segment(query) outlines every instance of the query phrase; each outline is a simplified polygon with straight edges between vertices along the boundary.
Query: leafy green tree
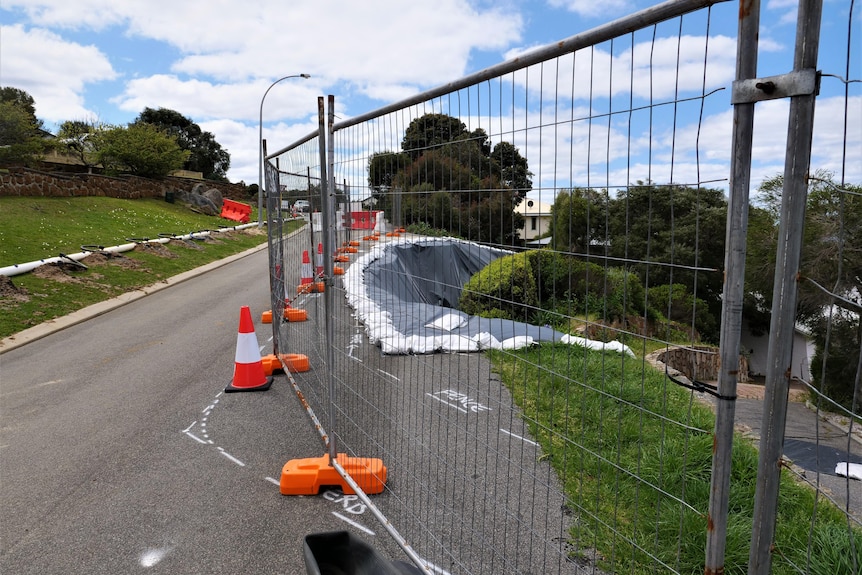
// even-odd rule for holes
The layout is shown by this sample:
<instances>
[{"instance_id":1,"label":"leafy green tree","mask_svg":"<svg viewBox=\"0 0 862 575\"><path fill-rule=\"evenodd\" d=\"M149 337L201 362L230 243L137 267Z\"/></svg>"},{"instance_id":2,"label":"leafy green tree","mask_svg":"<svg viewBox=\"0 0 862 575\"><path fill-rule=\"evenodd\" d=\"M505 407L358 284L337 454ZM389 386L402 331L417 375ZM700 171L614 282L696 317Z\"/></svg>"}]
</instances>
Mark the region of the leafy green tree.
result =
<instances>
[{"instance_id":1,"label":"leafy green tree","mask_svg":"<svg viewBox=\"0 0 862 575\"><path fill-rule=\"evenodd\" d=\"M606 190L598 191L587 188L575 188L568 190L561 190L557 195L551 209L552 221L551 225L552 237L552 244L555 250L577 253L603 251L607 241L608 194Z\"/></svg>"},{"instance_id":2,"label":"leafy green tree","mask_svg":"<svg viewBox=\"0 0 862 575\"><path fill-rule=\"evenodd\" d=\"M23 90L13 87L8 86L4 87L0 87L0 102L9 102L25 112L34 128L38 130L44 129L42 120L38 119L35 112L35 101L29 93Z\"/></svg>"},{"instance_id":3,"label":"leafy green tree","mask_svg":"<svg viewBox=\"0 0 862 575\"><path fill-rule=\"evenodd\" d=\"M92 172L92 168L98 165L98 149L102 130L102 126L92 121L73 120L61 123L57 138L62 148L79 160L88 168L88 172Z\"/></svg>"},{"instance_id":4,"label":"leafy green tree","mask_svg":"<svg viewBox=\"0 0 862 575\"><path fill-rule=\"evenodd\" d=\"M523 217L513 212L514 208L532 186L527 161L511 143L501 141L493 148L486 132L480 128L469 132L459 119L443 114L427 114L413 120L406 129L401 144L402 152L388 151L374 154L369 161L369 182L377 208L390 212L400 205L402 220L407 224L422 224L447 231L461 237L509 245L517 243L517 224ZM436 195L442 191L450 197L444 202ZM492 223L491 217L501 218Z\"/></svg>"},{"instance_id":5,"label":"leafy green tree","mask_svg":"<svg viewBox=\"0 0 862 575\"><path fill-rule=\"evenodd\" d=\"M0 92L0 165L35 165L50 144L45 138L42 129L42 122L35 116L35 107L33 98L25 91L11 87L1 87Z\"/></svg>"},{"instance_id":6,"label":"leafy green tree","mask_svg":"<svg viewBox=\"0 0 862 575\"><path fill-rule=\"evenodd\" d=\"M143 177L156 178L164 177L172 171L180 168L188 158L189 152L180 148L173 137L163 132L153 125L142 123L132 123L127 128L119 127L108 128L103 131L99 148L96 157L108 173L126 172Z\"/></svg>"},{"instance_id":7,"label":"leafy green tree","mask_svg":"<svg viewBox=\"0 0 862 575\"><path fill-rule=\"evenodd\" d=\"M723 284L724 254L727 203L722 190L671 185L655 185L639 182L623 191L609 203L609 255L622 261L632 262L629 269L637 273L646 287L669 284L682 284L695 296L706 301L714 315L719 317ZM715 271L705 271L701 268L709 268Z\"/></svg>"},{"instance_id":8,"label":"leafy green tree","mask_svg":"<svg viewBox=\"0 0 862 575\"><path fill-rule=\"evenodd\" d=\"M456 118L443 114L430 113L413 120L406 129L401 145L402 150L409 155L413 161L429 151L442 146L468 133L464 124Z\"/></svg>"},{"instance_id":9,"label":"leafy green tree","mask_svg":"<svg viewBox=\"0 0 862 575\"><path fill-rule=\"evenodd\" d=\"M532 183L531 178L533 174L529 170L526 158L522 157L516 147L512 144L508 142L503 141L496 144L491 152L490 157L494 164L499 167L500 178L504 186L517 191L519 199L525 197L528 191L532 190Z\"/></svg>"},{"instance_id":10,"label":"leafy green tree","mask_svg":"<svg viewBox=\"0 0 862 575\"><path fill-rule=\"evenodd\" d=\"M856 410L860 406L862 391L855 375L859 368L862 292L862 186L835 183L833 174L818 170L809 180L799 277L797 320L809 327L815 342L815 356L812 362L812 374L816 383L833 399L851 408L852 397L856 397ZM746 283L760 310L767 314L771 311L779 224L779 212L783 187L783 175L777 175L762 182L757 197L762 206L755 221L750 216L748 245L750 251L746 270ZM833 322L826 314L830 309Z\"/></svg>"},{"instance_id":11,"label":"leafy green tree","mask_svg":"<svg viewBox=\"0 0 862 575\"><path fill-rule=\"evenodd\" d=\"M143 123L155 125L165 132L175 137L180 149L190 152L181 169L201 172L206 180L227 181L226 174L230 166L230 155L215 139L212 133L202 130L200 126L176 111L164 108L154 109L148 107L136 118L135 123Z\"/></svg>"}]
</instances>

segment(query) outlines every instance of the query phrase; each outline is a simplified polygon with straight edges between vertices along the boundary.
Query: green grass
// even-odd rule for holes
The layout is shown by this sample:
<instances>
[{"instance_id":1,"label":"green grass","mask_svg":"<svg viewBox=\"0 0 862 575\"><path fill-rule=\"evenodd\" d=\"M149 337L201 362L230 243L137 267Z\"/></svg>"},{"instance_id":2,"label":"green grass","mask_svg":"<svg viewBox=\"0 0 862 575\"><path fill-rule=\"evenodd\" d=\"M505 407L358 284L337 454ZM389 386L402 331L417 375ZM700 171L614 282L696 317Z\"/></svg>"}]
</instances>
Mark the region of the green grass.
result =
<instances>
[{"instance_id":1,"label":"green grass","mask_svg":"<svg viewBox=\"0 0 862 575\"><path fill-rule=\"evenodd\" d=\"M614 353L593 352L571 346L548 344L511 353L495 352L490 354L494 367L509 388L533 434L562 481L574 518L570 539L576 554L587 555L596 548L603 568L616 573L678 572L688 574L703 574L712 459L714 417L710 408L697 401L643 361ZM809 534L812 530L811 565L803 572L830 575L853 572L851 544L846 516L821 498L816 507L813 489L797 483L785 472L779 492L779 515L772 574L792 573L789 563L806 567ZM748 440L737 436L734 442L725 574L746 574L757 466L757 450ZM854 531L857 565L862 565L862 532Z\"/></svg>"},{"instance_id":2,"label":"green grass","mask_svg":"<svg viewBox=\"0 0 862 575\"><path fill-rule=\"evenodd\" d=\"M61 198L26 197L2 197L0 201L0 267L83 251L80 246L111 246L129 243L129 238L158 238L160 233L180 235L237 224L228 220L196 213L179 204L172 204L156 199L127 200L101 197ZM173 241L165 246L165 251L135 249L107 262L98 261L89 265L89 269L53 275L28 273L11 277L12 283L28 298L13 297L7 293L0 294L0 337L6 337L27 328L130 291L148 286L178 274L243 251L266 242L265 230L252 229L213 235L214 240L186 242ZM255 209L251 220L257 219Z\"/></svg>"}]
</instances>

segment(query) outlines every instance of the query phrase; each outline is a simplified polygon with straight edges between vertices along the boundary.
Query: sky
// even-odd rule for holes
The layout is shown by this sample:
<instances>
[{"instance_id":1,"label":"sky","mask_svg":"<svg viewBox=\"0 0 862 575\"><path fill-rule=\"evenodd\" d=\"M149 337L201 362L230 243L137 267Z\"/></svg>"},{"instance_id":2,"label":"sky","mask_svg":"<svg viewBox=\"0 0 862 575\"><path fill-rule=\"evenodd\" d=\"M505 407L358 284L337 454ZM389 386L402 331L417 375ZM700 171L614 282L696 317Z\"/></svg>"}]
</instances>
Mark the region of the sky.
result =
<instances>
[{"instance_id":1,"label":"sky","mask_svg":"<svg viewBox=\"0 0 862 575\"><path fill-rule=\"evenodd\" d=\"M252 183L258 180L258 135L261 130L270 150L281 148L317 128L317 96L335 94L339 120L359 115L507 60L525 51L557 42L656 3L645 0L399 0L254 0L0 0L0 85L22 89L34 97L37 116L52 133L66 120L83 120L118 125L130 123L147 107L173 109L208 130L231 156L230 181ZM845 174L848 181L862 184L862 7L857 4L850 24L851 0L825 0L819 68L829 74L847 77L848 29L852 29L849 100L844 99L845 84L836 78L824 77L816 115L812 168L840 171L845 111L849 128ZM758 76L788 73L792 68L797 0L762 0ZM757 104L752 185L782 171L787 121L787 100ZM730 159L732 111L728 95L703 118L699 152L718 178L726 177ZM711 44L719 57L716 80L729 95L733 74L738 4L735 0L714 7ZM310 79L290 78L268 88L281 77L309 73ZM527 155L531 166L540 161ZM261 123L261 100L266 92Z\"/></svg>"}]
</instances>

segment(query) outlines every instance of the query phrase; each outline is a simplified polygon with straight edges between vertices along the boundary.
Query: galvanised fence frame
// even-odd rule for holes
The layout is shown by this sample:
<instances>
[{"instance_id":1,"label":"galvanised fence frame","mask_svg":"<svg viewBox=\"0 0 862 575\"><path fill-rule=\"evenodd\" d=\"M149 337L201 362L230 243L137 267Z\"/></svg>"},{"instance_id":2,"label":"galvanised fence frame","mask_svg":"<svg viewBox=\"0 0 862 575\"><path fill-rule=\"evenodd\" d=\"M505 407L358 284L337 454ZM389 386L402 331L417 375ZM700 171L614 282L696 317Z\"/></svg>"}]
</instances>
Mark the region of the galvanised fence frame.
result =
<instances>
[{"instance_id":1,"label":"galvanised fence frame","mask_svg":"<svg viewBox=\"0 0 862 575\"><path fill-rule=\"evenodd\" d=\"M265 158L275 352L287 363L295 352L310 357L312 371L288 374L336 469L392 538L365 535L394 558L402 552L424 573L785 573L861 573L859 481L819 471L812 475L791 464L782 452L790 383L806 385L817 415L838 410L850 428L837 452L847 463L858 459L860 367L855 367L855 394L848 409L830 401L822 386L793 374L799 279L805 271L803 238L808 189L814 106L822 76L817 67L821 1L801 1L793 70L770 78L757 77L759 1L671 0L397 103L336 123L334 96L319 99L319 130ZM760 444L740 437L737 397L746 369L740 350L745 318L753 134L757 102L790 98L787 159L783 178ZM726 105L727 90L734 110L730 173L717 177L700 155L704 116ZM841 224L832 238L840 259L858 249L853 207L861 194L842 174L832 185ZM839 264L823 312L829 335L834 319L860 318L859 293ZM338 454L383 460L388 471L382 494L364 494L362 469L346 470ZM738 15L735 76L723 80L718 70L725 38L711 32L716 21ZM787 494L814 499L801 537L790 529ZM299 229L290 233L281 201L302 198L312 204ZM853 9L851 0L846 69L827 74L844 83L846 108L854 104L850 63ZM847 143L852 128L845 119L843 166L862 159ZM309 322L278 321L290 306L308 310ZM820 417L814 419L815 448L821 448ZM821 377L828 372L828 335Z\"/></svg>"}]
</instances>

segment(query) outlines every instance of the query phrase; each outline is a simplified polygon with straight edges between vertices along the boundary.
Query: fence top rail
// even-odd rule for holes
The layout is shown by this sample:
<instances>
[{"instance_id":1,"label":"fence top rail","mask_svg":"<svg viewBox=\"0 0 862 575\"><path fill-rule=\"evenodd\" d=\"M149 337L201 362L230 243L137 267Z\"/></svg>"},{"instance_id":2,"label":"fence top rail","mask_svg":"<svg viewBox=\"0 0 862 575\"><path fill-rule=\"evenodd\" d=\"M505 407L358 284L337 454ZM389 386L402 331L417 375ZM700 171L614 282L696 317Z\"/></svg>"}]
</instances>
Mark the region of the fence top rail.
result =
<instances>
[{"instance_id":1,"label":"fence top rail","mask_svg":"<svg viewBox=\"0 0 862 575\"><path fill-rule=\"evenodd\" d=\"M358 116L333 124L333 131L347 128L431 99L540 63L544 61L607 41L620 36L694 11L731 0L667 0L663 2L565 39L528 52L517 57L484 69L454 81Z\"/></svg>"},{"instance_id":2,"label":"fence top rail","mask_svg":"<svg viewBox=\"0 0 862 575\"><path fill-rule=\"evenodd\" d=\"M663 2L565 39L528 52L520 56L484 69L451 82L355 117L336 123L331 127L333 131L344 129L426 101L542 62L547 60L613 39L620 36L694 11L731 0L667 0ZM320 133L317 129L303 138L265 157L268 161L309 141Z\"/></svg>"},{"instance_id":3,"label":"fence top rail","mask_svg":"<svg viewBox=\"0 0 862 575\"><path fill-rule=\"evenodd\" d=\"M273 153L266 155L265 159L268 161L275 158L304 144L310 141L314 138L320 134L319 129L315 129L315 130L308 134L304 137L285 147Z\"/></svg>"}]
</instances>

